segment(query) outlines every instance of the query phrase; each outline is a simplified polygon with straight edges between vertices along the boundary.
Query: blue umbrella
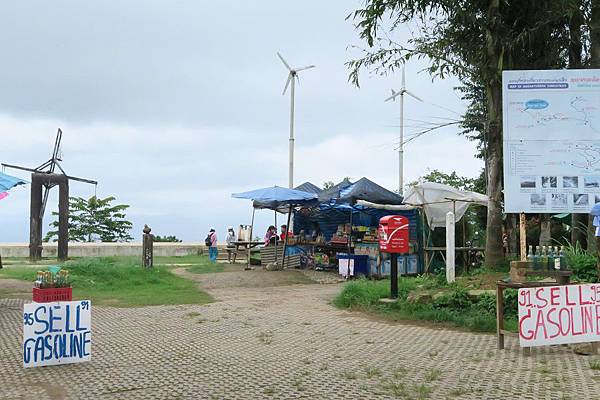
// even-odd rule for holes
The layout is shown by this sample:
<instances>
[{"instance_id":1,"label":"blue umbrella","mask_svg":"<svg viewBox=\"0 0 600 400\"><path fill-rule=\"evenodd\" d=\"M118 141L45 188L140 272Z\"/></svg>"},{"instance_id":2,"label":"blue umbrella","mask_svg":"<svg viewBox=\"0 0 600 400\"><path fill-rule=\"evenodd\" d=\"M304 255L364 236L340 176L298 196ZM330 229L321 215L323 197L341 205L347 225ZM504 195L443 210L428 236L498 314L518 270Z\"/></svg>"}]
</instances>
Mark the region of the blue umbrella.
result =
<instances>
[{"instance_id":1,"label":"blue umbrella","mask_svg":"<svg viewBox=\"0 0 600 400\"><path fill-rule=\"evenodd\" d=\"M2 192L6 192L16 186L26 184L27 182L19 178L14 177L0 172L0 193Z\"/></svg>"},{"instance_id":2,"label":"blue umbrella","mask_svg":"<svg viewBox=\"0 0 600 400\"><path fill-rule=\"evenodd\" d=\"M600 216L600 203L596 203L592 208L590 212L590 214L596 216Z\"/></svg>"},{"instance_id":3,"label":"blue umbrella","mask_svg":"<svg viewBox=\"0 0 600 400\"><path fill-rule=\"evenodd\" d=\"M303 206L310 207L318 204L318 194L305 192L304 191L273 186L274 187L263 188L241 193L235 193L231 195L236 198L253 200L253 204L252 227L254 223L254 210L257 208L265 208L277 211L281 207L289 207L287 226L289 226L293 206ZM282 265L285 265L285 260L287 244L289 235L286 235L283 252L284 258ZM275 247L275 261L277 264L277 247ZM277 220L275 211L275 226ZM277 240L274 245L277 246Z\"/></svg>"},{"instance_id":4,"label":"blue umbrella","mask_svg":"<svg viewBox=\"0 0 600 400\"><path fill-rule=\"evenodd\" d=\"M274 187L263 188L245 192L232 194L232 197L237 198L254 200L254 208L266 208L274 210L282 206L312 206L318 204L318 196L314 193L310 193L298 190L285 188L277 186L272 186Z\"/></svg>"}]
</instances>

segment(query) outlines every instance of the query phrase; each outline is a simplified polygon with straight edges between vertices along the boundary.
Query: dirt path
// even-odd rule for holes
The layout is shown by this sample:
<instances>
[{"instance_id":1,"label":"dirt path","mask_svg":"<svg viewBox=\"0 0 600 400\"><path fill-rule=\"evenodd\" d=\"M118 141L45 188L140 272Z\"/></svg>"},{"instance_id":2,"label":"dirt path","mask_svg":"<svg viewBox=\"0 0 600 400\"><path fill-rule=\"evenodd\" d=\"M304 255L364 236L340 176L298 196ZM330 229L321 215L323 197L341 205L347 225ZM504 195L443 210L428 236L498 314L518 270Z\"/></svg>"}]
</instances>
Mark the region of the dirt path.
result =
<instances>
[{"instance_id":1,"label":"dirt path","mask_svg":"<svg viewBox=\"0 0 600 400\"><path fill-rule=\"evenodd\" d=\"M394 399L398 398L465 399L571 399L600 397L600 372L590 368L590 358L575 355L561 347L536 349L530 357L524 356L514 340L507 340L507 350L497 351L495 336L437 329L368 319L361 314L336 309L329 303L342 286L335 284L297 284L285 286L271 286L277 272L254 271L241 277L227 273L188 275L186 271L177 270L201 285L220 301L207 305L163 306L119 309L108 307L95 307L93 313L93 362L23 370L20 360L21 322L21 300L0 300L0 398L17 399L263 399L275 398L338 399Z\"/></svg>"}]
</instances>

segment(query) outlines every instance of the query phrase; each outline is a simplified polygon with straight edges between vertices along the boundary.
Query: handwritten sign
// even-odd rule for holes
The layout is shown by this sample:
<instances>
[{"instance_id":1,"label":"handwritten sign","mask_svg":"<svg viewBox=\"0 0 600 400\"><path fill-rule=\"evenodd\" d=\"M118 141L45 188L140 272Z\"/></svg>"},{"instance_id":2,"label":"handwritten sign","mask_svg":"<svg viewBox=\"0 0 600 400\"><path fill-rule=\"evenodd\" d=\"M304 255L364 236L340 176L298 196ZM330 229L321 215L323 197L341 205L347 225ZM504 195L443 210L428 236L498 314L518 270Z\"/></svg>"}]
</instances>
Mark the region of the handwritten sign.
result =
<instances>
[{"instance_id":1,"label":"handwritten sign","mask_svg":"<svg viewBox=\"0 0 600 400\"><path fill-rule=\"evenodd\" d=\"M587 284L583 285L570 285L520 289L518 296L519 329L520 345L524 347L573 343L600 341L600 284Z\"/></svg>"},{"instance_id":2,"label":"handwritten sign","mask_svg":"<svg viewBox=\"0 0 600 400\"><path fill-rule=\"evenodd\" d=\"M23 318L23 364L25 368L51 365L84 362L91 360L91 302L87 300L79 301L43 303L29 303L24 305Z\"/></svg>"}]
</instances>

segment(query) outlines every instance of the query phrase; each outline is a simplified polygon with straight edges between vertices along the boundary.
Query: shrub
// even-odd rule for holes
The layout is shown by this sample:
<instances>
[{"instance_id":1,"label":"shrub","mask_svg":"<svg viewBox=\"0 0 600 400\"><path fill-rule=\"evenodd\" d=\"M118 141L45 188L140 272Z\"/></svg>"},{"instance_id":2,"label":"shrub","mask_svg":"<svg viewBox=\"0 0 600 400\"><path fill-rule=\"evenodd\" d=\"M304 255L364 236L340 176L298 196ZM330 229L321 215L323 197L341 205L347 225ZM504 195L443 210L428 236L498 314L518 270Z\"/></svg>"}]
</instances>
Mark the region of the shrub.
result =
<instances>
[{"instance_id":1,"label":"shrub","mask_svg":"<svg viewBox=\"0 0 600 400\"><path fill-rule=\"evenodd\" d=\"M597 267L598 261L597 256L583 249L578 241L575 246L571 245L567 245L565 251L567 262L573 273L575 278L580 281L593 283L598 282L598 272Z\"/></svg>"},{"instance_id":2,"label":"shrub","mask_svg":"<svg viewBox=\"0 0 600 400\"><path fill-rule=\"evenodd\" d=\"M440 297L434 301L434 306L437 308L444 308L459 311L469 308L472 304L472 302L468 295L467 289L456 287L450 292Z\"/></svg>"},{"instance_id":3,"label":"shrub","mask_svg":"<svg viewBox=\"0 0 600 400\"><path fill-rule=\"evenodd\" d=\"M505 289L504 292L504 311L505 317L516 317L518 314L518 306L517 302L518 298L518 291L515 289Z\"/></svg>"},{"instance_id":4,"label":"shrub","mask_svg":"<svg viewBox=\"0 0 600 400\"><path fill-rule=\"evenodd\" d=\"M489 293L483 293L479 298L475 306L483 312L490 314L495 315L496 311L496 295Z\"/></svg>"}]
</instances>

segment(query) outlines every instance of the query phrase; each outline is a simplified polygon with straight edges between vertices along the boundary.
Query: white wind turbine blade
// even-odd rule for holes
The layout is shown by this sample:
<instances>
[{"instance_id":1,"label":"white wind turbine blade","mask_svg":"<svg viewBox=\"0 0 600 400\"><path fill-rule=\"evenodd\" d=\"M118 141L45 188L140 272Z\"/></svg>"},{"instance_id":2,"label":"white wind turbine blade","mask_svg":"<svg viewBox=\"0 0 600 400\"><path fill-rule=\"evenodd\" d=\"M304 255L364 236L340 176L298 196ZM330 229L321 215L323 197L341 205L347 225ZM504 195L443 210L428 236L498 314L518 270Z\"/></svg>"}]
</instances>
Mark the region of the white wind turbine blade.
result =
<instances>
[{"instance_id":1,"label":"white wind turbine blade","mask_svg":"<svg viewBox=\"0 0 600 400\"><path fill-rule=\"evenodd\" d=\"M392 95L384 100L386 102L390 100L395 100L396 97L402 94L402 91L396 92L392 89Z\"/></svg>"},{"instance_id":2,"label":"white wind turbine blade","mask_svg":"<svg viewBox=\"0 0 600 400\"><path fill-rule=\"evenodd\" d=\"M310 65L308 66L296 69L294 70L297 72L313 68L317 67L314 65Z\"/></svg>"},{"instance_id":3,"label":"white wind turbine blade","mask_svg":"<svg viewBox=\"0 0 600 400\"><path fill-rule=\"evenodd\" d=\"M289 71L292 71L292 69L282 56L278 51L277 54L277 55L282 62Z\"/></svg>"},{"instance_id":4,"label":"white wind turbine blade","mask_svg":"<svg viewBox=\"0 0 600 400\"><path fill-rule=\"evenodd\" d=\"M421 102L423 102L423 100L414 94L407 90L404 90L404 92L417 100Z\"/></svg>"},{"instance_id":5,"label":"white wind turbine blade","mask_svg":"<svg viewBox=\"0 0 600 400\"><path fill-rule=\"evenodd\" d=\"M291 71L289 75L288 73L288 76L284 89L282 93L282 95L286 95L285 94L290 83L293 78Z\"/></svg>"}]
</instances>

